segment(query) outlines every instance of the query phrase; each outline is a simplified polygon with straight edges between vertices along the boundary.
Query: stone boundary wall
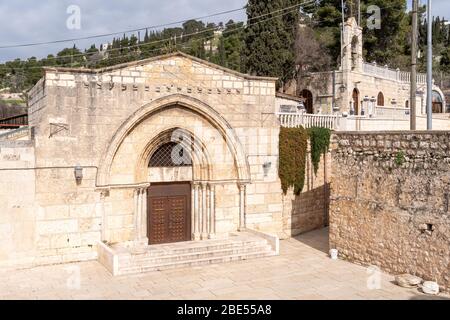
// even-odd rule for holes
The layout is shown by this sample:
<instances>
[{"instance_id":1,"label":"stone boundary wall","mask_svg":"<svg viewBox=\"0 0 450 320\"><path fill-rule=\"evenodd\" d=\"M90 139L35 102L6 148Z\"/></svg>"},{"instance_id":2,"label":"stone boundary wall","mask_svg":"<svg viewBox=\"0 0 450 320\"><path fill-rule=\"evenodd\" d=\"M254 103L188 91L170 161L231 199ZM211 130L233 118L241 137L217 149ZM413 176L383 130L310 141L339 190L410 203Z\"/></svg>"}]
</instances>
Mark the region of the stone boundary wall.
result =
<instances>
[{"instance_id":1,"label":"stone boundary wall","mask_svg":"<svg viewBox=\"0 0 450 320\"><path fill-rule=\"evenodd\" d=\"M392 274L411 273L428 280L437 281L443 290L450 290L450 212L449 208L450 190L450 132L394 132L347 132L335 133L332 138L332 161L330 217L330 248L338 249L341 258L365 265L375 265Z\"/></svg>"},{"instance_id":2,"label":"stone boundary wall","mask_svg":"<svg viewBox=\"0 0 450 320\"><path fill-rule=\"evenodd\" d=\"M322 157L319 166L319 171L315 175L311 159L310 147L308 142L307 157L305 171L305 184L302 192L299 196L294 195L292 188L287 194L282 196L283 206L283 228L284 238L292 237L310 231L322 228L328 226L329 204L329 177L331 169L330 155L329 153Z\"/></svg>"}]
</instances>

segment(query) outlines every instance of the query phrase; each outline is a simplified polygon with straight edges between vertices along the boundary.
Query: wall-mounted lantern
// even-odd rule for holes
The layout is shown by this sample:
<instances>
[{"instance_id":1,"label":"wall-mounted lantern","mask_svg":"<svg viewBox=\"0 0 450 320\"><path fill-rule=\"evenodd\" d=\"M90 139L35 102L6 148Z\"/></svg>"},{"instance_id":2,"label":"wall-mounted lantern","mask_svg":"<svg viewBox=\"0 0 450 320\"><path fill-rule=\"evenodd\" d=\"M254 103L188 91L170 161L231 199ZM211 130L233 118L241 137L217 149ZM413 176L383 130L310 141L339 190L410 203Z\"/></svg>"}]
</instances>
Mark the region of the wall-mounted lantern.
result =
<instances>
[{"instance_id":1,"label":"wall-mounted lantern","mask_svg":"<svg viewBox=\"0 0 450 320\"><path fill-rule=\"evenodd\" d=\"M272 164L271 162L266 162L263 164L264 176L265 177L267 177Z\"/></svg>"},{"instance_id":2,"label":"wall-mounted lantern","mask_svg":"<svg viewBox=\"0 0 450 320\"><path fill-rule=\"evenodd\" d=\"M343 93L346 91L346 86L345 85L341 85L339 88L340 92Z\"/></svg>"},{"instance_id":3,"label":"wall-mounted lantern","mask_svg":"<svg viewBox=\"0 0 450 320\"><path fill-rule=\"evenodd\" d=\"M395 98L391 100L392 107L393 105L395 107L397 104L397 102Z\"/></svg>"},{"instance_id":4,"label":"wall-mounted lantern","mask_svg":"<svg viewBox=\"0 0 450 320\"><path fill-rule=\"evenodd\" d=\"M74 175L77 182L78 183L80 183L82 181L83 177L83 168L79 165L77 165L74 169Z\"/></svg>"}]
</instances>

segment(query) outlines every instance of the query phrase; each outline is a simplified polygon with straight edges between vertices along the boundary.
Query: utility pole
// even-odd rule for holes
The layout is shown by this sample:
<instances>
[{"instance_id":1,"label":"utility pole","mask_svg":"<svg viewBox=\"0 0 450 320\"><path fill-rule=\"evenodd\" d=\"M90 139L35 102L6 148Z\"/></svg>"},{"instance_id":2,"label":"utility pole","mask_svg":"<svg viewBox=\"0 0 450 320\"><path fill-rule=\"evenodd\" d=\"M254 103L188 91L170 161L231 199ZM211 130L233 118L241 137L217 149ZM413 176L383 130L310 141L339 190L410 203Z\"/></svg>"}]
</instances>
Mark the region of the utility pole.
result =
<instances>
[{"instance_id":1,"label":"utility pole","mask_svg":"<svg viewBox=\"0 0 450 320\"><path fill-rule=\"evenodd\" d=\"M345 22L344 5L344 0L341 0L341 8L342 20L341 37L341 67L343 71L343 61L344 57L343 56L344 52L343 48L344 48L345 41L344 40L344 30Z\"/></svg>"},{"instance_id":2,"label":"utility pole","mask_svg":"<svg viewBox=\"0 0 450 320\"><path fill-rule=\"evenodd\" d=\"M357 7L358 13L358 25L360 28L361 24L361 0L357 0L358 2L358 9Z\"/></svg>"},{"instance_id":3,"label":"utility pole","mask_svg":"<svg viewBox=\"0 0 450 320\"><path fill-rule=\"evenodd\" d=\"M432 81L433 77L432 72L433 72L432 65L433 59L432 36L432 13L431 0L427 0L427 25L428 23L427 30L427 130L432 130Z\"/></svg>"},{"instance_id":4,"label":"utility pole","mask_svg":"<svg viewBox=\"0 0 450 320\"><path fill-rule=\"evenodd\" d=\"M418 30L418 0L413 0L412 13L412 34L411 57L411 77L410 100L410 130L416 130L416 102L417 80L417 72L416 68L417 64L417 52Z\"/></svg>"}]
</instances>

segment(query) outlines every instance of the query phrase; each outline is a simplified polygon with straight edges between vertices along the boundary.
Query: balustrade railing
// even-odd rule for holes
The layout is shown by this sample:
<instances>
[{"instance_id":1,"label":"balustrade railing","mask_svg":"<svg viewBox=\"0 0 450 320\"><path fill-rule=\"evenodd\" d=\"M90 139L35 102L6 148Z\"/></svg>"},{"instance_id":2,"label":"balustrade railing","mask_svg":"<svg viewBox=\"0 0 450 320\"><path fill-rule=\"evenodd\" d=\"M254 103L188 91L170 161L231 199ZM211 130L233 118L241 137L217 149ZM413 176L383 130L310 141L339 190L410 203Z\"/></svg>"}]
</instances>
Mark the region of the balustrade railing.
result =
<instances>
[{"instance_id":1,"label":"balustrade railing","mask_svg":"<svg viewBox=\"0 0 450 320\"><path fill-rule=\"evenodd\" d=\"M364 73L386 79L402 82L409 83L411 80L411 75L409 72L405 72L398 70L391 69L387 67L378 66L374 64L364 63L363 68ZM417 74L417 83L424 84L426 83L426 74Z\"/></svg>"},{"instance_id":2,"label":"balustrade railing","mask_svg":"<svg viewBox=\"0 0 450 320\"><path fill-rule=\"evenodd\" d=\"M277 113L278 117L280 121L282 127L294 128L302 126L303 128L320 127L327 128L333 130L337 130L339 126L339 121L340 117L337 115L329 115L307 114L281 113Z\"/></svg>"}]
</instances>

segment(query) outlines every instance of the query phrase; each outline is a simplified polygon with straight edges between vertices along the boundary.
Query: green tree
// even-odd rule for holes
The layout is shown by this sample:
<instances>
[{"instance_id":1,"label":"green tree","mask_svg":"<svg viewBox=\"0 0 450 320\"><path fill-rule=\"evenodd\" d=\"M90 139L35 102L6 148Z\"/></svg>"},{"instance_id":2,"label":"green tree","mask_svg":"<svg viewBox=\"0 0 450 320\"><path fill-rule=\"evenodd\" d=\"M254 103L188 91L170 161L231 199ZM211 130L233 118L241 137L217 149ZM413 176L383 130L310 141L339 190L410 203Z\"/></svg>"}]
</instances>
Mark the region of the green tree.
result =
<instances>
[{"instance_id":1,"label":"green tree","mask_svg":"<svg viewBox=\"0 0 450 320\"><path fill-rule=\"evenodd\" d=\"M72 48L66 48L59 52L58 53L56 59L58 65L76 67L83 65L84 59L84 57L79 49L74 45Z\"/></svg>"},{"instance_id":2,"label":"green tree","mask_svg":"<svg viewBox=\"0 0 450 320\"><path fill-rule=\"evenodd\" d=\"M294 53L295 35L298 17L298 12L287 14L282 14L288 11L278 11L298 2L291 0L249 0L247 5L248 27L246 28L244 56L245 56L245 67L247 72L255 75L279 77L278 87L282 87L286 83L293 78L293 73L295 69L295 60Z\"/></svg>"},{"instance_id":3,"label":"green tree","mask_svg":"<svg viewBox=\"0 0 450 320\"><path fill-rule=\"evenodd\" d=\"M226 26L220 41L219 48L220 64L228 68L238 71L242 71L243 70L241 54L242 54L244 43L244 26L243 22L236 23L232 20L229 20L226 24Z\"/></svg>"},{"instance_id":4,"label":"green tree","mask_svg":"<svg viewBox=\"0 0 450 320\"><path fill-rule=\"evenodd\" d=\"M393 67L405 67L401 59L395 59L399 56L404 56L408 54L411 23L406 12L407 0L367 0L362 2L362 12L366 12L369 5L377 5L381 10L381 29L371 29L367 28L367 20L362 18L362 26L364 29L364 53L367 61L376 61L381 64L388 64Z\"/></svg>"},{"instance_id":5,"label":"green tree","mask_svg":"<svg viewBox=\"0 0 450 320\"><path fill-rule=\"evenodd\" d=\"M368 61L376 61L381 64L389 64L395 67L404 62L408 49L408 35L410 22L406 10L406 0L361 0L361 27L363 27L364 37L364 42L363 46L365 59ZM305 12L313 14L312 26L317 33L320 41L329 51L336 66L340 59L342 12L343 8L345 21L351 17L359 18L356 3L357 2L348 0L344 2L344 9L341 0L317 0L315 5L306 7ZM371 15L366 14L368 6L373 5L378 6L381 10L381 29L372 29L367 27L367 20Z\"/></svg>"}]
</instances>

